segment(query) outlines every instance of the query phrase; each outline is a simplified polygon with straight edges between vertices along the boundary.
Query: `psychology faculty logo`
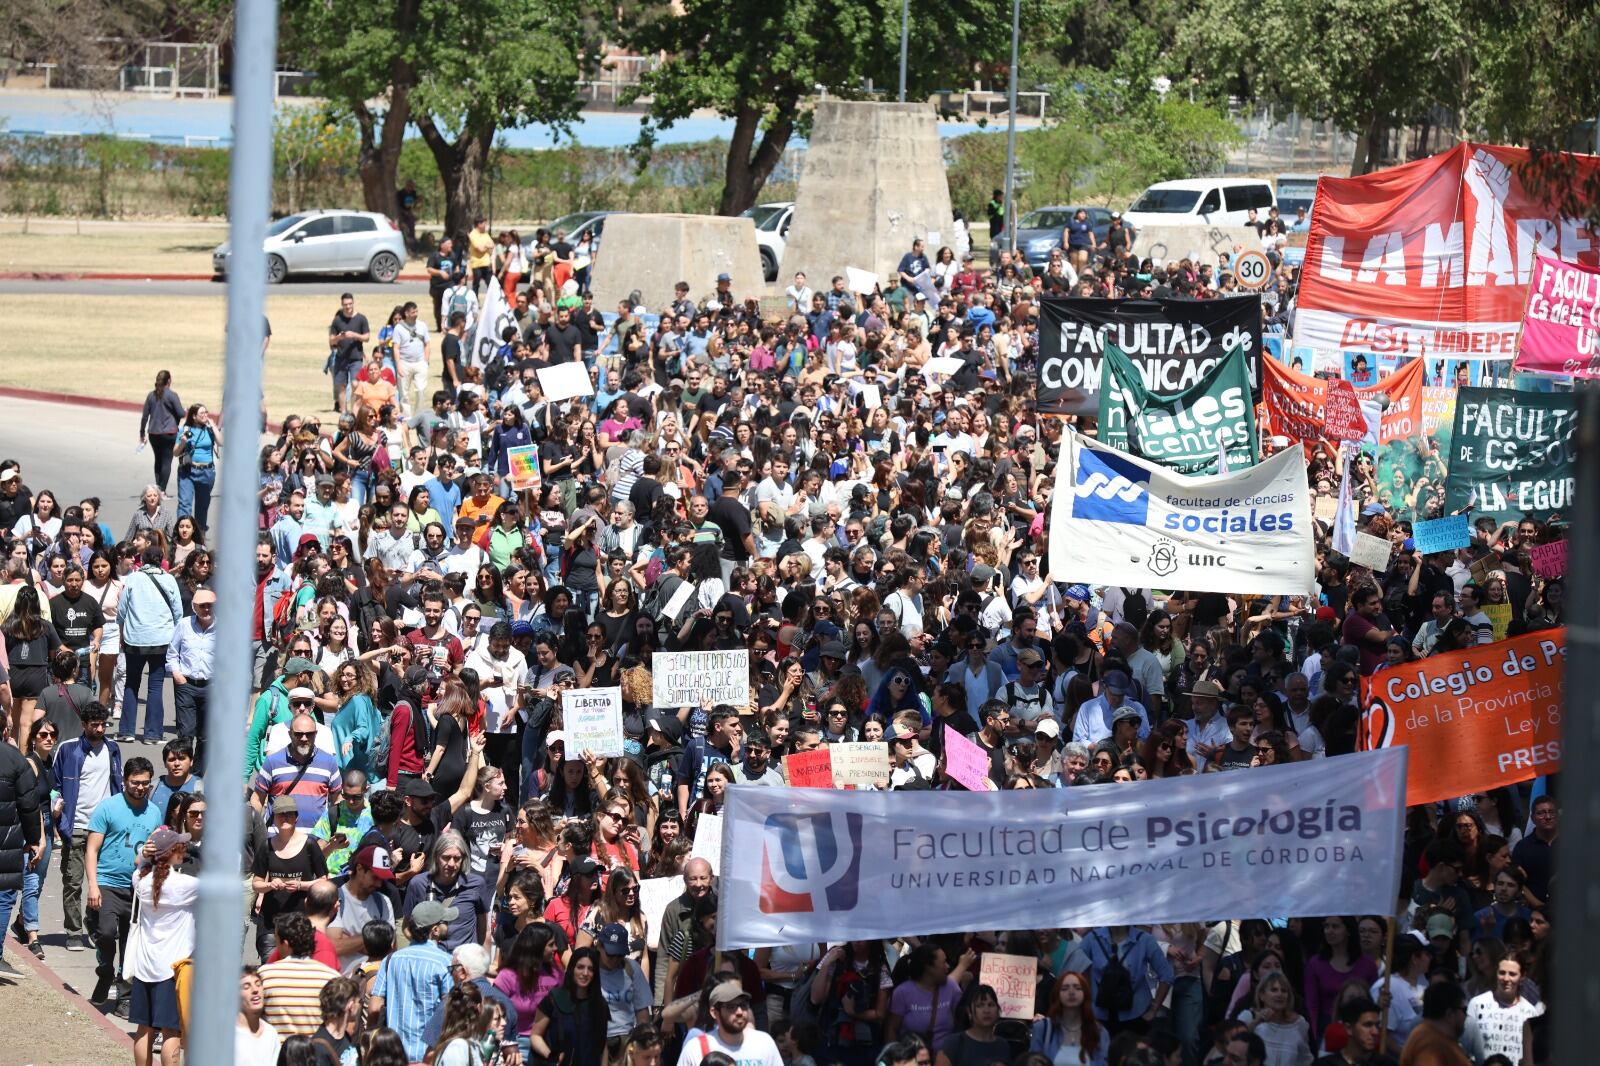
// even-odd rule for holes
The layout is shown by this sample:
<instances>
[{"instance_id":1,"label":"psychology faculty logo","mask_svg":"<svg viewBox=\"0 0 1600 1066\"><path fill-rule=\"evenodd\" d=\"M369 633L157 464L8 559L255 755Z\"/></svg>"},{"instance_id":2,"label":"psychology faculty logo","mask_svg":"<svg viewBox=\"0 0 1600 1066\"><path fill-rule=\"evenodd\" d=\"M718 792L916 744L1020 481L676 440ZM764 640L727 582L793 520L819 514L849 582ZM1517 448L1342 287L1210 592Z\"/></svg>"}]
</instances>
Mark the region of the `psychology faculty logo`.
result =
<instances>
[{"instance_id":1,"label":"psychology faculty logo","mask_svg":"<svg viewBox=\"0 0 1600 1066\"><path fill-rule=\"evenodd\" d=\"M829 813L779 813L768 816L763 829L763 850L759 906L762 913L832 913L852 910L857 904L862 843L862 816L854 813L833 812Z\"/></svg>"},{"instance_id":2,"label":"psychology faculty logo","mask_svg":"<svg viewBox=\"0 0 1600 1066\"><path fill-rule=\"evenodd\" d=\"M1081 447L1077 451L1078 458L1072 507L1072 518L1145 526L1147 522L1149 503L1148 487L1150 475L1148 471L1112 453Z\"/></svg>"}]
</instances>

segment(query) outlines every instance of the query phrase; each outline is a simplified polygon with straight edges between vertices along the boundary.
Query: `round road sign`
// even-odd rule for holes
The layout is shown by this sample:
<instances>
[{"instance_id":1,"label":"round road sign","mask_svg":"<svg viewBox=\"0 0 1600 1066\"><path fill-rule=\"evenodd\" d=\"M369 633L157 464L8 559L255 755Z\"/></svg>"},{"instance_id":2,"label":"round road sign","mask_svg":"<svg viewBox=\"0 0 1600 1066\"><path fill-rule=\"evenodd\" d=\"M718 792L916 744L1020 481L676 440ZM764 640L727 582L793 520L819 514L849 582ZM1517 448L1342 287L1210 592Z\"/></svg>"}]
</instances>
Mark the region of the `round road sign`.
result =
<instances>
[{"instance_id":1,"label":"round road sign","mask_svg":"<svg viewBox=\"0 0 1600 1066\"><path fill-rule=\"evenodd\" d=\"M1239 256L1234 265L1235 277L1242 287L1253 290L1259 290L1265 286L1270 276L1271 268L1269 261L1263 253L1258 251L1248 251Z\"/></svg>"}]
</instances>

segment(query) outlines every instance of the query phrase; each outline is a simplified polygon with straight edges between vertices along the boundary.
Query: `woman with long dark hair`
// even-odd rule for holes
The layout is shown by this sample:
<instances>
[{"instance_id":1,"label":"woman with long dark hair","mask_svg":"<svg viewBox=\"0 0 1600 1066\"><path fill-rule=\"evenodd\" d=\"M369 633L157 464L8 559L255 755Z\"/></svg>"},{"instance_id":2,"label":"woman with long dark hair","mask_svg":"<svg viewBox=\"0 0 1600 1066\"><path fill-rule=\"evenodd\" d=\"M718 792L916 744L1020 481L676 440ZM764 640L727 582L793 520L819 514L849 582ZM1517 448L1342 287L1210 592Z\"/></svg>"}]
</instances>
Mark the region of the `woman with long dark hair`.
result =
<instances>
[{"instance_id":1,"label":"woman with long dark hair","mask_svg":"<svg viewBox=\"0 0 1600 1066\"><path fill-rule=\"evenodd\" d=\"M178 461L178 518L192 516L202 533L207 530L212 491L216 477L216 466L222 444L221 428L214 424L205 404L193 404L187 410L182 430L177 437L174 455Z\"/></svg>"},{"instance_id":2,"label":"woman with long dark hair","mask_svg":"<svg viewBox=\"0 0 1600 1066\"><path fill-rule=\"evenodd\" d=\"M820 961L812 981L810 994L813 1007L820 1009L831 1001L836 1022L821 1035L828 1054L846 1066L870 1066L881 1043L892 983L882 942L857 940L831 948ZM1010 1057L1007 1052L1000 1057L1007 1062Z\"/></svg>"},{"instance_id":3,"label":"woman with long dark hair","mask_svg":"<svg viewBox=\"0 0 1600 1066\"><path fill-rule=\"evenodd\" d=\"M153 388L145 399L140 419L139 438L141 446L148 442L151 447L154 465L154 478L162 495L166 494L171 475L173 455L181 424L185 418L185 409L179 397L171 387L171 373L164 369L157 372Z\"/></svg>"},{"instance_id":4,"label":"woman with long dark hair","mask_svg":"<svg viewBox=\"0 0 1600 1066\"><path fill-rule=\"evenodd\" d=\"M564 1066L601 1066L605 1056L609 1010L600 990L598 952L592 947L573 950L560 987L555 989L540 1003L530 1030L530 1047L533 1053L550 1062L560 1062Z\"/></svg>"},{"instance_id":5,"label":"woman with long dark hair","mask_svg":"<svg viewBox=\"0 0 1600 1066\"><path fill-rule=\"evenodd\" d=\"M484 1066L489 1061L484 1052L497 1046L492 1042L487 1050L484 1046L485 1038L492 1038L493 1013L485 1004L483 992L474 984L467 982L453 986L443 1000L444 1010L440 1033L427 1058L435 1066Z\"/></svg>"},{"instance_id":6,"label":"woman with long dark hair","mask_svg":"<svg viewBox=\"0 0 1600 1066\"><path fill-rule=\"evenodd\" d=\"M1332 1019L1334 1003L1340 986L1352 976L1369 985L1378 979L1377 967L1371 960L1360 954L1356 921L1351 916L1328 916L1322 920L1323 946L1316 956L1307 961L1305 967L1304 990L1307 1014L1314 1034L1320 1035Z\"/></svg>"},{"instance_id":7,"label":"woman with long dark hair","mask_svg":"<svg viewBox=\"0 0 1600 1066\"><path fill-rule=\"evenodd\" d=\"M50 683L49 661L61 643L55 627L42 613L39 591L31 585L23 585L17 592L11 615L3 630L6 650L9 663L12 700L12 738L23 751L28 749L38 697Z\"/></svg>"},{"instance_id":8,"label":"woman with long dark hair","mask_svg":"<svg viewBox=\"0 0 1600 1066\"><path fill-rule=\"evenodd\" d=\"M499 971L493 981L494 987L506 995L518 1011L518 1040L527 1061L529 1035L538 1014L538 1008L548 995L560 985L563 974L552 927L538 919L538 910L533 910L526 924L518 931L503 954ZM521 894L537 890L537 877L524 873L513 884L513 892Z\"/></svg>"}]
</instances>

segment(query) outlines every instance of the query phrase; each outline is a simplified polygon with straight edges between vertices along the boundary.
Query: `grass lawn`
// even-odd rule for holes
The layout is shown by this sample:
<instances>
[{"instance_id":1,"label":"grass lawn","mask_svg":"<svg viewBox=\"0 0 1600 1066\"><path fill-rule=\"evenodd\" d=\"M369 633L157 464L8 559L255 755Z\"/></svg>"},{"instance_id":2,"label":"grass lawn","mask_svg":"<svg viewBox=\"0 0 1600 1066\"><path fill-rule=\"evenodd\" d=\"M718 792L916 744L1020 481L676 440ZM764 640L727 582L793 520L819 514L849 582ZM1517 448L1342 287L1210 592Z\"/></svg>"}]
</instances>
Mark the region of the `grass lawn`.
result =
<instances>
[{"instance_id":1,"label":"grass lawn","mask_svg":"<svg viewBox=\"0 0 1600 1066\"><path fill-rule=\"evenodd\" d=\"M142 402L160 368L171 370L174 389L185 403L202 402L220 409L226 308L224 290L219 285L213 294L171 296L0 295L0 319L9 325L0 339L0 362L6 367L5 382L12 386ZM269 293L267 310L274 332L267 359L264 386L270 420L279 420L285 413L331 412L331 383L322 372L327 350L326 327L338 305L334 296ZM61 322L80 320L91 310L97 355L72 355L66 364L56 349L29 341L58 334Z\"/></svg>"},{"instance_id":2,"label":"grass lawn","mask_svg":"<svg viewBox=\"0 0 1600 1066\"><path fill-rule=\"evenodd\" d=\"M227 224L199 222L125 222L60 219L32 219L0 218L0 272L16 271L133 273L211 275L211 251L229 236ZM421 260L413 256L409 269L419 272Z\"/></svg>"}]
</instances>

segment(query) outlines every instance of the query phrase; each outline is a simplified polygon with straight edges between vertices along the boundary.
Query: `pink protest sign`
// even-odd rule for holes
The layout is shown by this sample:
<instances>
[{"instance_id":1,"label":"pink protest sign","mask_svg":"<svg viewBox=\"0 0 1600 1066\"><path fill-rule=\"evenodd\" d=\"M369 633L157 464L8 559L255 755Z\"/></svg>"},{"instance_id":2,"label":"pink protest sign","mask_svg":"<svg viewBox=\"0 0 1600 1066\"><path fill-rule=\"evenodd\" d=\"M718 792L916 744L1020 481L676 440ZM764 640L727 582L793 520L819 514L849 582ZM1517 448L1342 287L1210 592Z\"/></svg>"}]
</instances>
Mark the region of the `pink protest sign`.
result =
<instances>
[{"instance_id":1,"label":"pink protest sign","mask_svg":"<svg viewBox=\"0 0 1600 1066\"><path fill-rule=\"evenodd\" d=\"M809 751L787 755L783 760L789 786L796 787L833 788L834 784L830 750L826 746Z\"/></svg>"},{"instance_id":2,"label":"pink protest sign","mask_svg":"<svg viewBox=\"0 0 1600 1066\"><path fill-rule=\"evenodd\" d=\"M1518 353L1513 366L1518 370L1600 379L1600 271L1536 255L1529 287Z\"/></svg>"},{"instance_id":3,"label":"pink protest sign","mask_svg":"<svg viewBox=\"0 0 1600 1066\"><path fill-rule=\"evenodd\" d=\"M989 778L990 760L988 753L977 744L946 724L945 729L945 770L948 775L971 791L988 791L993 787Z\"/></svg>"},{"instance_id":4,"label":"pink protest sign","mask_svg":"<svg viewBox=\"0 0 1600 1066\"><path fill-rule=\"evenodd\" d=\"M1563 576L1567 565L1567 540L1560 540L1551 543L1532 546L1531 552L1533 568L1537 575L1548 579Z\"/></svg>"}]
</instances>

